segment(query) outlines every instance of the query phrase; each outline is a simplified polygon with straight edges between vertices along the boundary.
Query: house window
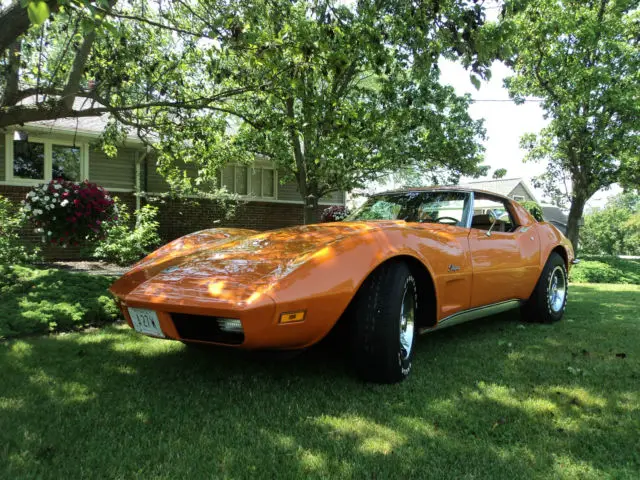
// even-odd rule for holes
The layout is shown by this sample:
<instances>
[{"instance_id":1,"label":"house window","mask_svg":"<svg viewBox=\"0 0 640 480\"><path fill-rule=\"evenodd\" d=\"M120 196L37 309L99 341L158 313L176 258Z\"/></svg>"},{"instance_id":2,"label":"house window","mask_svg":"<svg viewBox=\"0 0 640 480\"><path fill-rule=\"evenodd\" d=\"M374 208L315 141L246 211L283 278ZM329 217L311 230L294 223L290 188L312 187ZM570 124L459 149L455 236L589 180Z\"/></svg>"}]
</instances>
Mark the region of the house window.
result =
<instances>
[{"instance_id":1,"label":"house window","mask_svg":"<svg viewBox=\"0 0 640 480\"><path fill-rule=\"evenodd\" d=\"M521 202L525 200L525 197L520 195L513 195L512 198L516 201Z\"/></svg>"},{"instance_id":2,"label":"house window","mask_svg":"<svg viewBox=\"0 0 640 480\"><path fill-rule=\"evenodd\" d=\"M247 195L248 191L248 181L247 177L248 173L248 168L245 166L235 166L235 183L234 192L239 195Z\"/></svg>"},{"instance_id":3,"label":"house window","mask_svg":"<svg viewBox=\"0 0 640 480\"><path fill-rule=\"evenodd\" d=\"M52 147L52 178L63 178L64 180L75 181L81 181L81 151L79 147L75 146L54 145Z\"/></svg>"},{"instance_id":4,"label":"house window","mask_svg":"<svg viewBox=\"0 0 640 480\"><path fill-rule=\"evenodd\" d=\"M49 181L58 178L71 181L78 182L88 177L88 151L85 144L78 145L55 139L54 140L29 137L25 139L14 139L13 133L8 133L5 138L5 180L7 184L26 185L33 185Z\"/></svg>"},{"instance_id":5,"label":"house window","mask_svg":"<svg viewBox=\"0 0 640 480\"><path fill-rule=\"evenodd\" d=\"M221 177L221 184L230 192L242 196L274 199L276 196L276 174L274 169L269 167L229 165L222 170Z\"/></svg>"},{"instance_id":6,"label":"house window","mask_svg":"<svg viewBox=\"0 0 640 480\"><path fill-rule=\"evenodd\" d=\"M35 180L43 181L45 177L45 147L43 143L25 141L21 140L13 140L13 177L18 179Z\"/></svg>"}]
</instances>

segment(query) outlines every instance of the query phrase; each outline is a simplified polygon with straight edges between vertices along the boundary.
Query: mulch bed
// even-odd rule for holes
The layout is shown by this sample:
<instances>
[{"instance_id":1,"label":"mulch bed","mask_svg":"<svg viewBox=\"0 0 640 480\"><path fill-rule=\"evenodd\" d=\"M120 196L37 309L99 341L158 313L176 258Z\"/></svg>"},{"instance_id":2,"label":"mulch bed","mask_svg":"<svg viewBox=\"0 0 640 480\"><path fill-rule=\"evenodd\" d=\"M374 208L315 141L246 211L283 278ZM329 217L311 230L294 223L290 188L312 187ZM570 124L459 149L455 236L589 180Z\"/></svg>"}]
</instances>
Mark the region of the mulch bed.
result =
<instances>
[{"instance_id":1,"label":"mulch bed","mask_svg":"<svg viewBox=\"0 0 640 480\"><path fill-rule=\"evenodd\" d=\"M46 262L37 265L46 268L54 268L71 272L72 273L82 273L95 275L116 276L121 276L131 267L122 267L118 265L104 262L94 261L57 261L53 262Z\"/></svg>"}]
</instances>

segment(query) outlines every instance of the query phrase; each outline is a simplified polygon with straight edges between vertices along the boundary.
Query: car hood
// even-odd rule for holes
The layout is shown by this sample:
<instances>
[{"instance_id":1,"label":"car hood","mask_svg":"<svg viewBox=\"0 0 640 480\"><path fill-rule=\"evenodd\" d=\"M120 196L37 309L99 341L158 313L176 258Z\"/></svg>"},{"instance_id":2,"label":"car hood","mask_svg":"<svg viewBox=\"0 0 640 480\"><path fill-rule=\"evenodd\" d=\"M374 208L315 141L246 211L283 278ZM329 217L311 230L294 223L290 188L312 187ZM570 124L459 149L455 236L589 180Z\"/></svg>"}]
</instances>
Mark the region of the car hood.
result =
<instances>
[{"instance_id":1,"label":"car hood","mask_svg":"<svg viewBox=\"0 0 640 480\"><path fill-rule=\"evenodd\" d=\"M196 297L200 300L246 302L255 291L265 292L278 280L288 275L318 252L329 245L355 235L361 235L405 222L355 222L351 223L335 223L301 226L265 232L236 229L212 229L189 235L166 245L137 264L111 287L111 291L130 300L154 299L168 303L182 303Z\"/></svg>"}]
</instances>

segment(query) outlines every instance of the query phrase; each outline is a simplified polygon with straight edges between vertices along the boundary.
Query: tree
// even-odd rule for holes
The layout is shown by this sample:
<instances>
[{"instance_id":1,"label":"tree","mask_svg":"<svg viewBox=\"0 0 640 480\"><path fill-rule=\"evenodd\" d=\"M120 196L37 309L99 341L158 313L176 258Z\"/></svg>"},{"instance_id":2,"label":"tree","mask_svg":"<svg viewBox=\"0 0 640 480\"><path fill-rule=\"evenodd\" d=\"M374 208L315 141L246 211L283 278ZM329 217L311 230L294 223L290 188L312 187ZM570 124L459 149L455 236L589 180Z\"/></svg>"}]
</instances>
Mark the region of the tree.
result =
<instances>
[{"instance_id":1,"label":"tree","mask_svg":"<svg viewBox=\"0 0 640 480\"><path fill-rule=\"evenodd\" d=\"M493 179L501 179L505 177L507 173L507 170L503 168L501 168L495 170L492 176Z\"/></svg>"},{"instance_id":2,"label":"tree","mask_svg":"<svg viewBox=\"0 0 640 480\"><path fill-rule=\"evenodd\" d=\"M520 144L528 151L526 160L547 161L547 172L536 182L559 204L570 203L567 237L578 247L578 225L586 203L596 191L618 182L630 188L640 185L640 138L640 84L637 73L640 67L640 15L638 0L511 0L506 2L502 13L501 32L505 39L502 57L516 74L504 82L516 103L525 101L526 95L542 98L541 105L551 123L540 132L524 136Z\"/></svg>"},{"instance_id":3,"label":"tree","mask_svg":"<svg viewBox=\"0 0 640 480\"><path fill-rule=\"evenodd\" d=\"M223 1L200 3L182 0L178 2L95 0L24 1L15 0L0 11L0 127L20 126L27 122L69 117L87 117L109 113L117 124L138 130L153 130L170 116L174 121L185 115L210 110L224 111L224 101L231 97L266 85L269 78L263 78L255 84L237 81L245 72L233 68L237 65L236 57L253 53L244 49L237 32L239 19L236 14L236 6ZM195 17L209 11L209 28L195 31L190 28ZM208 76L206 85L202 84L202 75Z\"/></svg>"},{"instance_id":4,"label":"tree","mask_svg":"<svg viewBox=\"0 0 640 480\"><path fill-rule=\"evenodd\" d=\"M533 201L523 201L519 203L534 217L534 219L541 222L544 221L544 215L543 211L541 207L537 202Z\"/></svg>"},{"instance_id":5,"label":"tree","mask_svg":"<svg viewBox=\"0 0 640 480\"><path fill-rule=\"evenodd\" d=\"M274 1L258 2L242 14L249 26L245 39L257 55L244 58L245 71L254 78L273 78L270 87L232 98L225 104L230 112L241 120L234 129L217 139L229 147L269 158L290 179L296 180L301 197L314 207L320 197L337 190L350 190L393 170L410 169L423 172L440 181L455 181L461 174L474 175L481 173L482 150L478 143L484 132L480 122L472 120L467 113L470 98L456 96L452 88L439 85L436 61L441 55L460 58L480 75L484 75L490 59L476 48L484 16L482 8L466 1L424 2L418 6L403 2L379 2L362 0L351 8L332 1ZM205 164L217 153L228 156L228 149L203 145L209 155L194 155L200 171L212 171ZM315 208L307 208L305 222L315 221ZM173 138L163 137L168 149Z\"/></svg>"},{"instance_id":6,"label":"tree","mask_svg":"<svg viewBox=\"0 0 640 480\"><path fill-rule=\"evenodd\" d=\"M133 131L157 150L161 169L171 183L214 189L218 170L228 162L248 162L258 154L268 157L290 178L297 181L302 199L316 199L338 189L349 189L396 168L418 170L440 180L451 181L462 175L480 174L482 125L467 116L469 98L455 96L453 89L439 85L437 61L441 56L460 59L473 72L472 81L488 75L489 49L481 48L492 35L492 28L483 28L483 6L472 0L444 0L421 2L362 0L350 7L332 0L268 0L148 2L144 0L63 0L49 1L50 19L1 37L5 48L0 53L0 128L32 121L110 113L112 121L104 134L105 150L111 154L124 130ZM185 176L185 163L194 165L199 172L195 181ZM16 1L0 12L0 20L18 9Z\"/></svg>"},{"instance_id":7,"label":"tree","mask_svg":"<svg viewBox=\"0 0 640 480\"><path fill-rule=\"evenodd\" d=\"M631 193L622 193L610 199L604 209L596 211L585 216L585 223L580 233L582 249L585 253L613 255L640 255L640 195Z\"/></svg>"}]
</instances>

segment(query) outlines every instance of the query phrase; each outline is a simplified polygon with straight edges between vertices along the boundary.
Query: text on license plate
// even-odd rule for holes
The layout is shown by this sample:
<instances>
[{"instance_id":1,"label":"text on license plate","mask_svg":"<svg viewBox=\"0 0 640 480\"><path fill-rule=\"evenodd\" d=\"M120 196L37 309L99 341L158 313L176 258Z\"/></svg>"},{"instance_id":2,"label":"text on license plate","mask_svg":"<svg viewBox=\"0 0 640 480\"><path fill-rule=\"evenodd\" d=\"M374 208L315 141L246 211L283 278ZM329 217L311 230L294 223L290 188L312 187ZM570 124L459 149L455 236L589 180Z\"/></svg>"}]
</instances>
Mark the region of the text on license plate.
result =
<instances>
[{"instance_id":1,"label":"text on license plate","mask_svg":"<svg viewBox=\"0 0 640 480\"><path fill-rule=\"evenodd\" d=\"M133 308L128 308L128 311L133 324L134 329L139 332L148 335L165 338L165 336L161 329L159 320L156 312L147 309Z\"/></svg>"}]
</instances>

